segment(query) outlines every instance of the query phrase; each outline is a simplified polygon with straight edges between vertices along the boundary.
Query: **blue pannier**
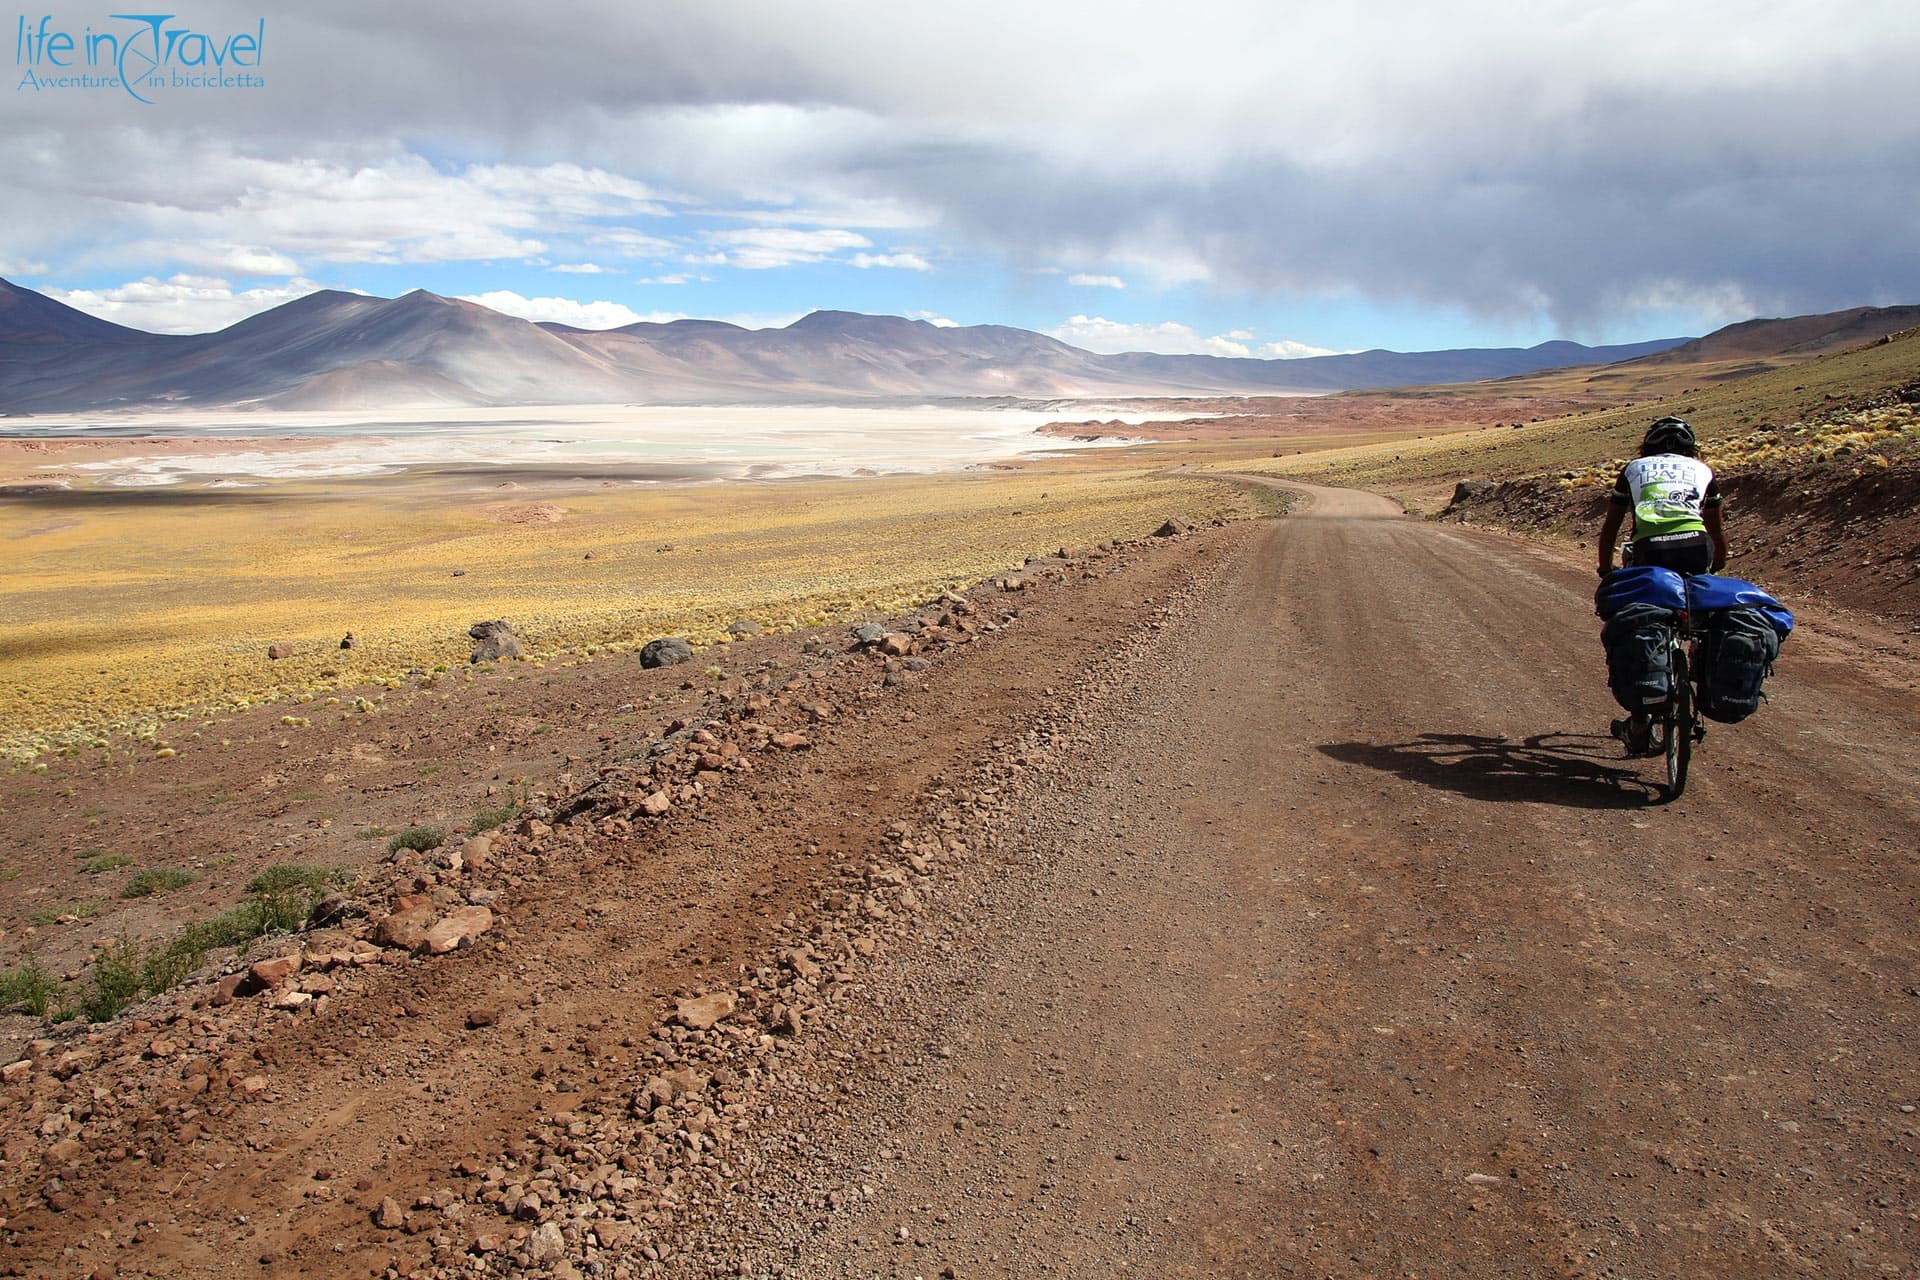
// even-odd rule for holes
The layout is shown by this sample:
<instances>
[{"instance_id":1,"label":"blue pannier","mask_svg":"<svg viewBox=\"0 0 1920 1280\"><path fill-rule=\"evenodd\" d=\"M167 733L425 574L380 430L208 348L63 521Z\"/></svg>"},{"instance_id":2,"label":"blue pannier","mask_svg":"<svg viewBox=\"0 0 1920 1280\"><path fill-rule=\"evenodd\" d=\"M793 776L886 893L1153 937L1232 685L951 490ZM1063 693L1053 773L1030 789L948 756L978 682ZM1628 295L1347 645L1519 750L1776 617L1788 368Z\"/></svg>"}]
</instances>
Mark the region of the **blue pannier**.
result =
<instances>
[{"instance_id":1,"label":"blue pannier","mask_svg":"<svg viewBox=\"0 0 1920 1280\"><path fill-rule=\"evenodd\" d=\"M1687 608L1686 578L1674 571L1661 567L1648 565L1623 567L1612 571L1600 584L1595 597L1595 611L1602 619L1611 619L1628 605L1647 605L1673 612L1681 612Z\"/></svg>"},{"instance_id":2,"label":"blue pannier","mask_svg":"<svg viewBox=\"0 0 1920 1280\"><path fill-rule=\"evenodd\" d=\"M1753 583L1737 578L1714 575L1696 575L1684 580L1689 611L1698 614L1727 609L1752 609L1765 618L1780 639L1786 638L1794 626L1794 615L1776 599Z\"/></svg>"}]
</instances>

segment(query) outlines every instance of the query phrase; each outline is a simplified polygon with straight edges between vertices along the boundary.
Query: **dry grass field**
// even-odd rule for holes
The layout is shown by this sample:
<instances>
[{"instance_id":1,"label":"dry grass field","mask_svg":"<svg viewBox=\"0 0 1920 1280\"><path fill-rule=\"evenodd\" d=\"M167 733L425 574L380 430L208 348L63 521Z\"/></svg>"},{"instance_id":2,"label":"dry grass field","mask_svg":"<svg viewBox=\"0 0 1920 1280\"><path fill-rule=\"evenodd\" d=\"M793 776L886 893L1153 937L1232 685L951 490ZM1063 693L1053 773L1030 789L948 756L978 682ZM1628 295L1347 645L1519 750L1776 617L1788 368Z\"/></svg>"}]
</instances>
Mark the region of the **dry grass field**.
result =
<instances>
[{"instance_id":1,"label":"dry grass field","mask_svg":"<svg viewBox=\"0 0 1920 1280\"><path fill-rule=\"evenodd\" d=\"M1520 425L1495 426L1427 438L1362 444L1251 464L1254 469L1389 492L1418 510L1443 502L1456 479L1553 475L1573 486L1610 484L1651 420L1670 412L1688 418L1701 437L1705 460L1719 469L1833 456L1838 450L1878 453L1915 437L1913 404L1898 399L1920 376L1920 334L1911 332L1884 342L1731 381L1715 382L1701 373L1657 397ZM1542 376L1510 382L1531 396L1565 390Z\"/></svg>"},{"instance_id":2,"label":"dry grass field","mask_svg":"<svg viewBox=\"0 0 1920 1280\"><path fill-rule=\"evenodd\" d=\"M1129 461L1109 451L1097 463L1083 458L952 475L648 488L430 474L326 484L281 483L258 489L58 491L0 503L0 536L15 553L0 581L0 749L16 760L130 731L163 752L171 739L211 730L215 710L283 698L291 720L357 714L355 699L331 700L330 690L466 666L474 621L507 618L537 660L636 647L660 635L685 635L698 646L726 643L728 625L743 617L768 630L808 627L901 609L1062 547L1146 534L1173 513L1197 519L1250 514L1265 500L1229 485L1160 476L1158 462ZM269 645L290 645L291 656L270 661ZM338 647L350 630L361 646Z\"/></svg>"}]
</instances>

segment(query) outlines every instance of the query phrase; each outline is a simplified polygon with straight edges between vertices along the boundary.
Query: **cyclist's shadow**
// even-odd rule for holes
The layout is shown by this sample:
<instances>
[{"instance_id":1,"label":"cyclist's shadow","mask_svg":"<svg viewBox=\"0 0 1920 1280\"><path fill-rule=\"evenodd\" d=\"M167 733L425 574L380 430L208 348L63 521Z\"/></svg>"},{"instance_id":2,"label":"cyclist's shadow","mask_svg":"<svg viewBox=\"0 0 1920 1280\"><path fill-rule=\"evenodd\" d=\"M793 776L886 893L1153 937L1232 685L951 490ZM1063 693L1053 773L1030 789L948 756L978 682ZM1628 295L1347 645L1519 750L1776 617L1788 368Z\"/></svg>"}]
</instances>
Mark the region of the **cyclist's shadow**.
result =
<instances>
[{"instance_id":1,"label":"cyclist's shadow","mask_svg":"<svg viewBox=\"0 0 1920 1280\"><path fill-rule=\"evenodd\" d=\"M1317 749L1336 760L1391 772L1408 780L1488 801L1547 803L1589 808L1639 808L1659 802L1661 789L1634 769L1620 765L1619 746L1612 738L1554 732L1513 739L1471 734L1423 734L1409 742L1393 744L1358 742L1323 744Z\"/></svg>"}]
</instances>

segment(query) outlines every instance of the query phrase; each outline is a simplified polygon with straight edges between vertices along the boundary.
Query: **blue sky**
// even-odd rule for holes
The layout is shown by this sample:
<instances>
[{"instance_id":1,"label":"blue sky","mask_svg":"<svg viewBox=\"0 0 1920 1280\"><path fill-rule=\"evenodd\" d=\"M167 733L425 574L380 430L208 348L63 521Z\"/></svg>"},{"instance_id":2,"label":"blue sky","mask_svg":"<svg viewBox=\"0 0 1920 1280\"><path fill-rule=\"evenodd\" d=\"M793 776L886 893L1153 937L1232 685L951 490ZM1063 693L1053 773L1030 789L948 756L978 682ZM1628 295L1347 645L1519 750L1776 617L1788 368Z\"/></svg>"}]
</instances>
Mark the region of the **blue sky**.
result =
<instances>
[{"instance_id":1,"label":"blue sky","mask_svg":"<svg viewBox=\"0 0 1920 1280\"><path fill-rule=\"evenodd\" d=\"M126 33L112 6L33 9L11 23L12 82L0 88L0 274L126 324L173 331L209 330L321 286L393 295L418 287L589 328L692 315L766 326L829 307L1036 329L1086 347L1277 356L1335 350L1620 341L1698 332L1748 317L1920 300L1920 28L1904 5L1868 0L1672 4L1368 0L1338 9L1251 2L1049 4L582 3L545 10L480 0L458 10L345 0L324 6L192 5L172 22L207 49L264 31L252 86L154 87L143 104L118 88L33 88L25 74L49 72L40 31Z\"/></svg>"}]
</instances>

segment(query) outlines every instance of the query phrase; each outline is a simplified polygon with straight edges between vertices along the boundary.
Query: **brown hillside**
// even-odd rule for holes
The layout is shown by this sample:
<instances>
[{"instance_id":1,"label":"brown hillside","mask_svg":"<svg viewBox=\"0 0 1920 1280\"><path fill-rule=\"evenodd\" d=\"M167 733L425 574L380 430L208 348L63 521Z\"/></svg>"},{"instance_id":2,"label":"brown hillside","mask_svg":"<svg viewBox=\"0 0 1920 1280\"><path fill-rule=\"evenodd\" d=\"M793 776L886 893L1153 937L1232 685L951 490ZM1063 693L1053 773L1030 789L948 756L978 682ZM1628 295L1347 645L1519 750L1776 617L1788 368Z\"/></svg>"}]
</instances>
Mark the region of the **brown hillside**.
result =
<instances>
[{"instance_id":1,"label":"brown hillside","mask_svg":"<svg viewBox=\"0 0 1920 1280\"><path fill-rule=\"evenodd\" d=\"M1819 315L1751 320L1727 326L1706 336L1658 354L1623 363L1630 365L1677 365L1735 360L1789 361L1837 351L1920 325L1920 305L1881 308L1863 307Z\"/></svg>"}]
</instances>

